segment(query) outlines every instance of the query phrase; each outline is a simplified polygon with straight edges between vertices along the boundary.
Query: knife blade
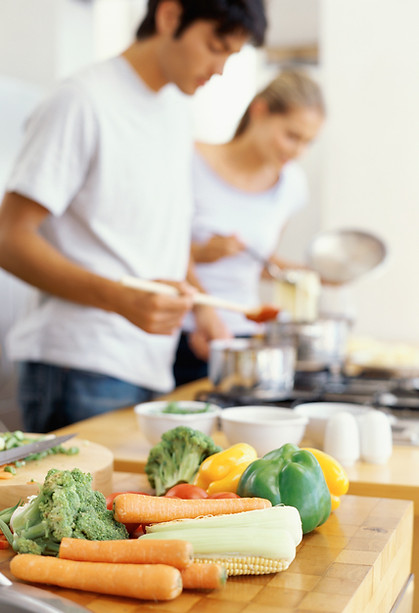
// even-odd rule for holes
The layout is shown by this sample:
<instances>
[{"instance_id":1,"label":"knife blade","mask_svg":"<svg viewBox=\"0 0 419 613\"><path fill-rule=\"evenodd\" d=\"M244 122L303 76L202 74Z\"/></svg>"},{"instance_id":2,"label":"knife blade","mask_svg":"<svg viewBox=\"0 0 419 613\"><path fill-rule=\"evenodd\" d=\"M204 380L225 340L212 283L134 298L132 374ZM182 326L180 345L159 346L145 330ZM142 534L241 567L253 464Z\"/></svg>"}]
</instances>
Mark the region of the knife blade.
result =
<instances>
[{"instance_id":1,"label":"knife blade","mask_svg":"<svg viewBox=\"0 0 419 613\"><path fill-rule=\"evenodd\" d=\"M77 435L73 433L61 436L48 438L32 443L26 444L0 452L0 465L12 463L20 459L24 458L33 453L38 453L61 444L66 441Z\"/></svg>"},{"instance_id":2,"label":"knife blade","mask_svg":"<svg viewBox=\"0 0 419 613\"><path fill-rule=\"evenodd\" d=\"M69 613L80 613L89 611L86 608L68 599L51 592L47 590L23 583L12 582L4 575L0 572L0 613L22 613L26 612L41 613L56 613L60 612Z\"/></svg>"}]
</instances>

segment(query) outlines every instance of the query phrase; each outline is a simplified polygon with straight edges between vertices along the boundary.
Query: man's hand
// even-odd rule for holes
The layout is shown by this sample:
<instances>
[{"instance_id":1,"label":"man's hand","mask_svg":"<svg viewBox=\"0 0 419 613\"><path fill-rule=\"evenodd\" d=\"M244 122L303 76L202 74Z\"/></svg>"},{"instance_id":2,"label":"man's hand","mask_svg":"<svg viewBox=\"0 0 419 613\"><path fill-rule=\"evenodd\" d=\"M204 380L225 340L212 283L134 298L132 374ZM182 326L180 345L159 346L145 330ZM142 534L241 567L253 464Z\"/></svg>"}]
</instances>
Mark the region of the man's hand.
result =
<instances>
[{"instance_id":1,"label":"man's hand","mask_svg":"<svg viewBox=\"0 0 419 613\"><path fill-rule=\"evenodd\" d=\"M141 328L148 333L169 335L176 331L181 325L183 319L187 311L191 310L193 305L193 295L196 290L186 282L173 282L164 280L164 284L170 284L178 290L179 296L171 296L154 293L145 292L138 289L128 288L120 284L117 312L135 325Z\"/></svg>"}]
</instances>

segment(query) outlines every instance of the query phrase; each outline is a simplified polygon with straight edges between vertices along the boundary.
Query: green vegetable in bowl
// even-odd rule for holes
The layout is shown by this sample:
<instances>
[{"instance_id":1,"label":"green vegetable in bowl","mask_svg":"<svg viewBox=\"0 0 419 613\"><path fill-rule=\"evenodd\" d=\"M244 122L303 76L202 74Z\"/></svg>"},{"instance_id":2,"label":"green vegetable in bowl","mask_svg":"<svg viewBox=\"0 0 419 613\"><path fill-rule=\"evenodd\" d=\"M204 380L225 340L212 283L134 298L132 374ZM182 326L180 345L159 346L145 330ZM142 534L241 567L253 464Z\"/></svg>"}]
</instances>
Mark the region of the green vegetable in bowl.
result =
<instances>
[{"instance_id":1,"label":"green vegetable in bowl","mask_svg":"<svg viewBox=\"0 0 419 613\"><path fill-rule=\"evenodd\" d=\"M197 414L202 413L209 412L210 408L209 404L202 408L197 409L180 407L177 402L170 402L161 412L165 414Z\"/></svg>"},{"instance_id":2,"label":"green vegetable in bowl","mask_svg":"<svg viewBox=\"0 0 419 613\"><path fill-rule=\"evenodd\" d=\"M217 446L211 437L199 431L186 426L179 426L164 433L161 437L161 441L150 450L145 469L150 484L156 491L156 495L163 495L168 490L179 483L192 483L201 463L209 456L222 450Z\"/></svg>"}]
</instances>

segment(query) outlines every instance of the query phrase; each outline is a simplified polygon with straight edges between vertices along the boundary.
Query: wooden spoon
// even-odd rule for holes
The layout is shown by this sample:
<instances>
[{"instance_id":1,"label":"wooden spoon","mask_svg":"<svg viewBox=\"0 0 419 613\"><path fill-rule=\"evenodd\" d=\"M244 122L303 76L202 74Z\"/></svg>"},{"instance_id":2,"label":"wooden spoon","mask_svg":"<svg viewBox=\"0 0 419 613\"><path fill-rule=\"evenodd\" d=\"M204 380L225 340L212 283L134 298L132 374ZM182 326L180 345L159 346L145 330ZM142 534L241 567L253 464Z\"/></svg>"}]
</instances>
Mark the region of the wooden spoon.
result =
<instances>
[{"instance_id":1,"label":"wooden spoon","mask_svg":"<svg viewBox=\"0 0 419 613\"><path fill-rule=\"evenodd\" d=\"M262 305L257 308L251 309L245 305L206 294L197 292L193 296L193 300L194 304L200 304L242 313L250 320L258 323L262 323L274 319L278 314L280 310L272 305ZM175 296L178 295L178 290L173 286L163 283L155 281L141 279L130 276L125 276L121 279L121 283L125 286L148 292Z\"/></svg>"}]
</instances>

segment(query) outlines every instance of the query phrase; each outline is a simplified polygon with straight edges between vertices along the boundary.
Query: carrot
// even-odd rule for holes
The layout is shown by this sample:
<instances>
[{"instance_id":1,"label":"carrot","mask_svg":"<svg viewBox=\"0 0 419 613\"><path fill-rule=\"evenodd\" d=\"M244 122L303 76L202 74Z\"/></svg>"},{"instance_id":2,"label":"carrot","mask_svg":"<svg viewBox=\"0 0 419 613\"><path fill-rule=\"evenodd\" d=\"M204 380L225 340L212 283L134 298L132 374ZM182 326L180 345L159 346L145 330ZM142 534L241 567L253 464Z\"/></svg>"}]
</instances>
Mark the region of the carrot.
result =
<instances>
[{"instance_id":1,"label":"carrot","mask_svg":"<svg viewBox=\"0 0 419 613\"><path fill-rule=\"evenodd\" d=\"M0 467L0 479L10 479L14 477L14 475L10 472L4 470L7 465L3 465L1 466Z\"/></svg>"},{"instance_id":2,"label":"carrot","mask_svg":"<svg viewBox=\"0 0 419 613\"><path fill-rule=\"evenodd\" d=\"M67 588L148 600L172 600L182 592L182 583L180 571L172 566L156 564L120 564L66 560L60 558L30 554L18 554L10 561L10 570L16 578L26 581L45 584L49 584Z\"/></svg>"},{"instance_id":3,"label":"carrot","mask_svg":"<svg viewBox=\"0 0 419 613\"><path fill-rule=\"evenodd\" d=\"M124 523L138 522L143 524L158 523L179 519L194 518L207 515L213 515L228 514L271 507L271 502L265 499L259 498L203 499L181 499L125 493L116 497L114 501L114 516L117 521Z\"/></svg>"},{"instance_id":4,"label":"carrot","mask_svg":"<svg viewBox=\"0 0 419 613\"><path fill-rule=\"evenodd\" d=\"M183 587L187 589L217 589L222 587L225 585L227 578L227 571L222 565L215 563L209 563L195 562L187 568L181 571Z\"/></svg>"},{"instance_id":5,"label":"carrot","mask_svg":"<svg viewBox=\"0 0 419 613\"><path fill-rule=\"evenodd\" d=\"M133 540L90 541L82 539L64 537L61 542L59 549L59 558L82 561L98 562L154 564L165 564L181 569L185 568L193 562L193 546L185 540L143 540L139 539Z\"/></svg>"}]
</instances>

